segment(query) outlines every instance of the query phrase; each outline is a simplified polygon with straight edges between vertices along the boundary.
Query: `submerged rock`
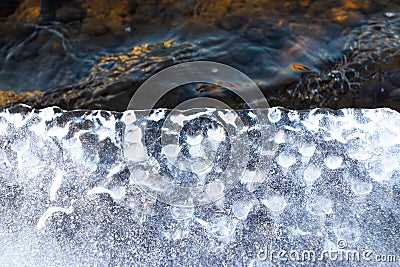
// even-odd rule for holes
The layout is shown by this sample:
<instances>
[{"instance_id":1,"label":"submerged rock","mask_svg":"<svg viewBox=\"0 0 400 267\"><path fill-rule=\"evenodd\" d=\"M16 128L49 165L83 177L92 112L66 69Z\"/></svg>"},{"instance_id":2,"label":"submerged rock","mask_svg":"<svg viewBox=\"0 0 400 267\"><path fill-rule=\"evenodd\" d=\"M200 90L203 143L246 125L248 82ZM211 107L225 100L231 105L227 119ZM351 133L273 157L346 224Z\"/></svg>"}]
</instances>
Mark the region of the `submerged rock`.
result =
<instances>
[{"instance_id":1,"label":"submerged rock","mask_svg":"<svg viewBox=\"0 0 400 267\"><path fill-rule=\"evenodd\" d=\"M0 51L2 57L0 75L3 90L13 90L17 93L32 90L44 91L40 99L26 94L4 100L3 108L19 103L26 103L35 107L43 107L56 105L66 109L105 109L122 111L137 88L153 74L171 65L187 61L208 60L224 63L241 70L257 83L271 104L300 109L319 107L373 107L387 105L398 110L395 87L393 93L379 92L381 87L390 86L387 80L399 67L399 19L393 4L391 16L364 14L369 20L356 19L356 27L331 18L338 10L351 19L356 18L349 13L382 10L382 5L369 1L367 6L357 1L327 1L325 11L335 11L315 18L316 14L322 14L319 1L303 1L293 5L304 13L314 15L298 18L295 14L277 7L278 3L253 1L245 4L239 1L205 2L190 1L178 4L167 1L150 1L145 3L140 1L118 1L100 7L91 1L66 1L57 11L58 19L66 23L45 25L8 23L0 26L2 47ZM166 98L164 103L178 103L183 99L196 96L213 96L233 102L237 100L223 88L216 89L201 84L178 89L176 93ZM36 8L35 1L27 1L22 3L10 20L31 21L23 14L30 8ZM369 4L376 8L369 10ZM305 66L299 69L292 66Z\"/></svg>"},{"instance_id":2,"label":"submerged rock","mask_svg":"<svg viewBox=\"0 0 400 267\"><path fill-rule=\"evenodd\" d=\"M227 64L249 73L250 77L255 78L270 104L302 109L317 107L339 108L344 107L373 107L387 105L398 110L396 89L391 84L399 67L400 57L399 50L400 42L398 38L400 19L386 19L379 18L345 33L336 41L343 44L343 56L331 61L320 69L316 69L294 64L284 70L278 70L274 76L264 72L258 74L250 72L259 70L258 61L267 68L269 60L265 57L260 61L261 55L271 56L268 51L259 50L249 47L244 53L236 49L240 46L211 48L213 59ZM136 89L150 76L163 69L177 63L194 60L210 59L210 55L199 52L203 48L210 47L208 39L204 38L202 42L193 43L189 41L179 40L152 45L152 44L139 45L125 52L103 56L92 68L88 76L78 83L50 90L42 94L40 98L26 96L8 100L4 107L23 102L36 107L43 107L56 105L66 109L93 109L124 110ZM236 101L222 88L215 90L196 89L200 87L190 89L180 88L179 93L163 103L176 104L188 97L207 95L221 98L229 102ZM253 41L242 37L227 35L228 37L243 43L240 48ZM383 86L385 92L380 92ZM314 46L318 44L309 43Z\"/></svg>"}]
</instances>

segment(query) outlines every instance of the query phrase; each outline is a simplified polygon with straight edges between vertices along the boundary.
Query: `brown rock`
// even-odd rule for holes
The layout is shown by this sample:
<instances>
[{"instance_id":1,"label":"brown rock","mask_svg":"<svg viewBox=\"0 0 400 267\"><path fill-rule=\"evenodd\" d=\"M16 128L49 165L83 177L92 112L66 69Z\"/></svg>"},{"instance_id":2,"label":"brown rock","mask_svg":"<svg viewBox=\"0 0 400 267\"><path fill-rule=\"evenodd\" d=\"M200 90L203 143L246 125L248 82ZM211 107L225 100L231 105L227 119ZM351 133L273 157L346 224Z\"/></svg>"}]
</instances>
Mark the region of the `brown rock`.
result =
<instances>
[{"instance_id":1,"label":"brown rock","mask_svg":"<svg viewBox=\"0 0 400 267\"><path fill-rule=\"evenodd\" d=\"M365 19L365 17L360 11L356 10L351 10L346 8L340 7L334 7L326 13L326 15L331 21L339 24L345 26L349 26L354 25L361 22L361 21Z\"/></svg>"},{"instance_id":2,"label":"brown rock","mask_svg":"<svg viewBox=\"0 0 400 267\"><path fill-rule=\"evenodd\" d=\"M310 15L313 16L322 14L331 8L337 6L337 0L326 0L322 1L315 1L312 3L310 5L307 12L309 16Z\"/></svg>"},{"instance_id":3,"label":"brown rock","mask_svg":"<svg viewBox=\"0 0 400 267\"><path fill-rule=\"evenodd\" d=\"M133 18L134 18L135 21L139 23L146 23L156 16L157 12L157 3L152 3L152 1L149 3L143 3L139 4L136 8L136 11Z\"/></svg>"},{"instance_id":4,"label":"brown rock","mask_svg":"<svg viewBox=\"0 0 400 267\"><path fill-rule=\"evenodd\" d=\"M12 91L0 91L0 108L4 108L9 107L18 103L27 103L32 104L30 103L40 102L40 100L39 100L44 93L42 92L37 91L31 92L16 93Z\"/></svg>"},{"instance_id":5,"label":"brown rock","mask_svg":"<svg viewBox=\"0 0 400 267\"><path fill-rule=\"evenodd\" d=\"M56 18L57 20L62 22L79 21L83 19L84 15L84 11L80 6L71 4L63 5L61 8L56 11Z\"/></svg>"},{"instance_id":6,"label":"brown rock","mask_svg":"<svg viewBox=\"0 0 400 267\"><path fill-rule=\"evenodd\" d=\"M310 5L311 1L312 0L300 0L299 3L301 7L308 7Z\"/></svg>"},{"instance_id":7,"label":"brown rock","mask_svg":"<svg viewBox=\"0 0 400 267\"><path fill-rule=\"evenodd\" d=\"M4 1L0 1L0 17L6 17L14 13L16 9L20 3L19 2L21 1L5 0L7 1L2 0Z\"/></svg>"},{"instance_id":8,"label":"brown rock","mask_svg":"<svg viewBox=\"0 0 400 267\"><path fill-rule=\"evenodd\" d=\"M350 9L356 9L361 11L365 13L369 13L373 11L373 5L370 0L343 0L341 1L343 6Z\"/></svg>"},{"instance_id":9,"label":"brown rock","mask_svg":"<svg viewBox=\"0 0 400 267\"><path fill-rule=\"evenodd\" d=\"M109 30L103 22L98 20L98 19L88 17L86 18L85 18L81 27L81 31L84 33L96 35L101 35L106 34Z\"/></svg>"},{"instance_id":10,"label":"brown rock","mask_svg":"<svg viewBox=\"0 0 400 267\"><path fill-rule=\"evenodd\" d=\"M228 14L228 10L230 11L229 14L233 14L237 13L238 8L237 8L233 6L231 8L231 1L229 0L223 0L221 1L198 1L196 5L195 3L194 10L194 15L196 19L207 22L211 22L212 23L219 20L226 16Z\"/></svg>"},{"instance_id":11,"label":"brown rock","mask_svg":"<svg viewBox=\"0 0 400 267\"><path fill-rule=\"evenodd\" d=\"M223 29L230 31L230 30L234 30L238 29L242 27L248 22L248 18L243 16L233 15L224 17L218 19L217 24L219 26Z\"/></svg>"}]
</instances>

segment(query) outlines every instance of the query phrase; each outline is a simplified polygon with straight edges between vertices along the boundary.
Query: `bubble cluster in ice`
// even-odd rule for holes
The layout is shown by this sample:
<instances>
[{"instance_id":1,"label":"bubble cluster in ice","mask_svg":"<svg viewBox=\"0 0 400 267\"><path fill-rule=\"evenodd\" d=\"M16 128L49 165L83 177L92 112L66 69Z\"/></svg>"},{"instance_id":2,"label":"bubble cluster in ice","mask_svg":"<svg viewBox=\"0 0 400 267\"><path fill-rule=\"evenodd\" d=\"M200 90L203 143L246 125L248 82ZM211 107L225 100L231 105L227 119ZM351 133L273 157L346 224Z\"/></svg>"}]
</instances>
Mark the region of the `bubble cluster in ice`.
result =
<instances>
[{"instance_id":1,"label":"bubble cluster in ice","mask_svg":"<svg viewBox=\"0 0 400 267\"><path fill-rule=\"evenodd\" d=\"M142 111L129 111L122 113L103 111L63 111L57 108L34 110L24 106L0 112L0 234L2 238L0 253L3 265L150 265L156 263L167 265L187 264L200 266L221 263L228 265L263 265L267 259L260 259L260 248L322 251L346 247L353 250L400 255L398 240L400 213L400 157L400 117L397 112L387 109L365 110L345 109L333 112L329 110L293 111L277 108L262 111L257 115L242 110L236 115L224 110L204 110L197 112L175 112L169 123L159 127L168 114L160 109L147 118ZM186 205L169 205L142 190L144 186L158 192L167 192L168 197L179 199L183 194L188 202L192 196L193 202ZM202 205L192 205L201 195L194 195L192 187L203 186L204 195L215 197L215 202ZM257 116L263 117L254 125L240 124L238 118L245 122ZM263 135L262 145L251 145L260 141L256 129L263 129L269 134ZM230 177L236 178L238 183L228 191ZM182 192L170 187L171 183L181 185ZM214 123L209 119L218 116L223 123ZM241 157L247 149L249 157Z\"/></svg>"}]
</instances>

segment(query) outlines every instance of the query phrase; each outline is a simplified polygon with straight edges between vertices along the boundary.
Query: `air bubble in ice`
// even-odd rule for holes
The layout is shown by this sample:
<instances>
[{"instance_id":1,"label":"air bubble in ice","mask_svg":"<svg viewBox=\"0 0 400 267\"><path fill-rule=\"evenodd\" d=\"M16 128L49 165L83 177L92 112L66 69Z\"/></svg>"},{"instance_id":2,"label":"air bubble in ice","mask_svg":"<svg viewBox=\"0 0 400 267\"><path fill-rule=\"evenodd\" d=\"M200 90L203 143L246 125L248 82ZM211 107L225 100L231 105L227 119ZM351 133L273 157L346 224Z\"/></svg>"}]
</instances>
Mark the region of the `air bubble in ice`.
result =
<instances>
[{"instance_id":1,"label":"air bubble in ice","mask_svg":"<svg viewBox=\"0 0 400 267\"><path fill-rule=\"evenodd\" d=\"M334 228L334 232L338 239L343 239L347 242L355 242L359 241L361 236L361 232L359 228L351 225L339 225Z\"/></svg>"},{"instance_id":2,"label":"air bubble in ice","mask_svg":"<svg viewBox=\"0 0 400 267\"><path fill-rule=\"evenodd\" d=\"M203 175L207 173L211 170L211 163L213 162L210 162L207 160L203 158L199 158L192 162L191 167L192 172L193 172L199 175Z\"/></svg>"},{"instance_id":3,"label":"air bubble in ice","mask_svg":"<svg viewBox=\"0 0 400 267\"><path fill-rule=\"evenodd\" d=\"M160 109L160 110L155 111L149 116L149 120L158 121L162 119L162 117L163 119L165 115L165 111Z\"/></svg>"},{"instance_id":4,"label":"air bubble in ice","mask_svg":"<svg viewBox=\"0 0 400 267\"><path fill-rule=\"evenodd\" d=\"M169 158L176 158L178 155L180 151L180 149L179 145L171 144L169 144L162 147L162 154L163 154Z\"/></svg>"},{"instance_id":5,"label":"air bubble in ice","mask_svg":"<svg viewBox=\"0 0 400 267\"><path fill-rule=\"evenodd\" d=\"M389 180L391 176L391 172L386 172L383 168L381 162L382 161L372 161L367 164L368 167L367 170L369 174L372 179L378 182L383 182L381 181Z\"/></svg>"},{"instance_id":6,"label":"air bubble in ice","mask_svg":"<svg viewBox=\"0 0 400 267\"><path fill-rule=\"evenodd\" d=\"M325 163L328 168L333 170L338 168L341 167L343 159L339 156L330 155L326 157L325 162Z\"/></svg>"},{"instance_id":7,"label":"air bubble in ice","mask_svg":"<svg viewBox=\"0 0 400 267\"><path fill-rule=\"evenodd\" d=\"M302 156L310 158L311 157L314 155L316 149L316 145L313 143L303 143L303 144L299 146L298 150L299 152Z\"/></svg>"},{"instance_id":8,"label":"air bubble in ice","mask_svg":"<svg viewBox=\"0 0 400 267\"><path fill-rule=\"evenodd\" d=\"M18 139L12 143L12 149L17 152L21 152L25 150L29 150L30 145L26 138L22 138L24 139Z\"/></svg>"},{"instance_id":9,"label":"air bubble in ice","mask_svg":"<svg viewBox=\"0 0 400 267\"><path fill-rule=\"evenodd\" d=\"M191 145L189 148L189 154L193 157L200 157L205 156L204 148L205 147L200 144L196 144L198 145Z\"/></svg>"},{"instance_id":10,"label":"air bubble in ice","mask_svg":"<svg viewBox=\"0 0 400 267\"><path fill-rule=\"evenodd\" d=\"M300 120L300 115L298 111L292 110L293 111L289 111L288 116L289 120L292 121L296 121Z\"/></svg>"},{"instance_id":11,"label":"air bubble in ice","mask_svg":"<svg viewBox=\"0 0 400 267\"><path fill-rule=\"evenodd\" d=\"M305 181L310 182L312 182L316 180L320 177L321 173L321 170L314 165L309 165L304 171L303 176Z\"/></svg>"},{"instance_id":12,"label":"air bubble in ice","mask_svg":"<svg viewBox=\"0 0 400 267\"><path fill-rule=\"evenodd\" d=\"M373 186L371 182L353 181L351 184L351 188L354 193L358 195L364 195L369 194L372 190Z\"/></svg>"},{"instance_id":13,"label":"air bubble in ice","mask_svg":"<svg viewBox=\"0 0 400 267\"><path fill-rule=\"evenodd\" d=\"M136 116L134 112L135 111L133 111L127 110L129 111L125 111L123 114L122 120L124 121L126 125L129 125L136 121Z\"/></svg>"},{"instance_id":14,"label":"air bubble in ice","mask_svg":"<svg viewBox=\"0 0 400 267\"><path fill-rule=\"evenodd\" d=\"M385 132L381 132L379 136L379 144L384 147L388 147L393 146L399 143L399 136L393 133L386 131Z\"/></svg>"},{"instance_id":15,"label":"air bubble in ice","mask_svg":"<svg viewBox=\"0 0 400 267\"><path fill-rule=\"evenodd\" d=\"M287 204L285 198L279 195L275 195L261 201L264 205L274 213L281 213L285 208Z\"/></svg>"},{"instance_id":16,"label":"air bubble in ice","mask_svg":"<svg viewBox=\"0 0 400 267\"><path fill-rule=\"evenodd\" d=\"M256 174L256 171L254 171L246 169L241 178L241 181L244 183L249 183L253 182Z\"/></svg>"},{"instance_id":17,"label":"air bubble in ice","mask_svg":"<svg viewBox=\"0 0 400 267\"><path fill-rule=\"evenodd\" d=\"M310 110L308 117L302 121L302 124L311 132L313 132L318 131L319 127L320 120L322 119L324 115L322 114L315 114L318 110L319 109L315 109L311 111Z\"/></svg>"},{"instance_id":18,"label":"air bubble in ice","mask_svg":"<svg viewBox=\"0 0 400 267\"><path fill-rule=\"evenodd\" d=\"M333 211L333 201L325 197L321 196L316 196L308 201L307 204L307 209L311 214L316 215L324 215L331 214Z\"/></svg>"},{"instance_id":19,"label":"air bubble in ice","mask_svg":"<svg viewBox=\"0 0 400 267\"><path fill-rule=\"evenodd\" d=\"M161 153L165 155L170 163L172 164L176 164L175 163L180 151L180 147L177 145L173 144L169 144L164 146L163 146L161 150Z\"/></svg>"},{"instance_id":20,"label":"air bubble in ice","mask_svg":"<svg viewBox=\"0 0 400 267\"><path fill-rule=\"evenodd\" d=\"M386 171L384 172L390 172L395 170L399 168L400 157L396 154L397 155L385 155L381 160L382 165L382 169Z\"/></svg>"},{"instance_id":21,"label":"air bubble in ice","mask_svg":"<svg viewBox=\"0 0 400 267\"><path fill-rule=\"evenodd\" d=\"M194 208L192 207L184 207L170 206L170 212L173 218L177 220L186 220L192 218L194 214Z\"/></svg>"},{"instance_id":22,"label":"air bubble in ice","mask_svg":"<svg viewBox=\"0 0 400 267\"><path fill-rule=\"evenodd\" d=\"M253 207L253 205L252 201L248 200L238 200L234 202L232 206L232 212L235 217L241 220L246 218Z\"/></svg>"},{"instance_id":23,"label":"air bubble in ice","mask_svg":"<svg viewBox=\"0 0 400 267\"><path fill-rule=\"evenodd\" d=\"M288 152L283 152L279 154L277 158L277 163L281 166L285 168L289 168L291 166L295 163L296 163L296 157L292 154Z\"/></svg>"},{"instance_id":24,"label":"air bubble in ice","mask_svg":"<svg viewBox=\"0 0 400 267\"><path fill-rule=\"evenodd\" d=\"M370 150L370 149L366 147L367 145L366 143L365 146L361 147L355 146L349 148L348 151L348 156L353 159L358 160L366 160L371 159L371 158L373 154Z\"/></svg>"},{"instance_id":25,"label":"air bubble in ice","mask_svg":"<svg viewBox=\"0 0 400 267\"><path fill-rule=\"evenodd\" d=\"M224 111L219 111L218 114L221 118L224 121L228 124L230 124L236 126L235 122L238 117L236 113L233 111L229 110L229 111L222 112Z\"/></svg>"},{"instance_id":26,"label":"air bubble in ice","mask_svg":"<svg viewBox=\"0 0 400 267\"><path fill-rule=\"evenodd\" d=\"M148 171L146 171L139 169L135 169L137 170L131 170L130 180L130 184L132 184L139 183L144 181L148 178L149 174Z\"/></svg>"},{"instance_id":27,"label":"air bubble in ice","mask_svg":"<svg viewBox=\"0 0 400 267\"><path fill-rule=\"evenodd\" d=\"M206 194L212 198L217 198L223 196L223 193L225 188L224 183L220 180L218 179L206 185Z\"/></svg>"},{"instance_id":28,"label":"air bubble in ice","mask_svg":"<svg viewBox=\"0 0 400 267\"><path fill-rule=\"evenodd\" d=\"M222 216L214 219L208 223L208 230L211 235L220 239L225 239L231 237L235 232L237 225L238 221L236 219L232 219L226 216Z\"/></svg>"}]
</instances>

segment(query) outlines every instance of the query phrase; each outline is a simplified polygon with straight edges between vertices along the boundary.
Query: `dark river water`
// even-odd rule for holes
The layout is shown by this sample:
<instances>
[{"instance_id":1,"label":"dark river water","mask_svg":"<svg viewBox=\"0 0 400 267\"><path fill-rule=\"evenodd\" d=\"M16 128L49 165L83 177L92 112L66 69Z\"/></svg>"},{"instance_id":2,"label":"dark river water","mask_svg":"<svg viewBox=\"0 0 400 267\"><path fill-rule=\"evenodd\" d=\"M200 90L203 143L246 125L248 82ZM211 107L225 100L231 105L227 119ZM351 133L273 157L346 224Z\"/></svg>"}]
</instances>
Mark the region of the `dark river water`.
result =
<instances>
[{"instance_id":1,"label":"dark river water","mask_svg":"<svg viewBox=\"0 0 400 267\"><path fill-rule=\"evenodd\" d=\"M160 0L144 1L111 0L95 1L59 1L52 18L40 18L40 1L26 0L16 4L11 1L1 1L0 46L0 107L7 107L21 102L37 107L57 105L65 109L89 108L93 109L124 110L136 89L147 79L162 69L178 63L197 60L210 60L226 64L240 70L256 82L271 105L299 109L318 107L376 107L385 106L400 110L400 1L374 0L358 0L240 1L236 0L214 1L187 0L183 1ZM175 105L188 97L209 96L235 102L235 98L222 88L196 84L177 89L176 93L168 95L160 105Z\"/></svg>"}]
</instances>

